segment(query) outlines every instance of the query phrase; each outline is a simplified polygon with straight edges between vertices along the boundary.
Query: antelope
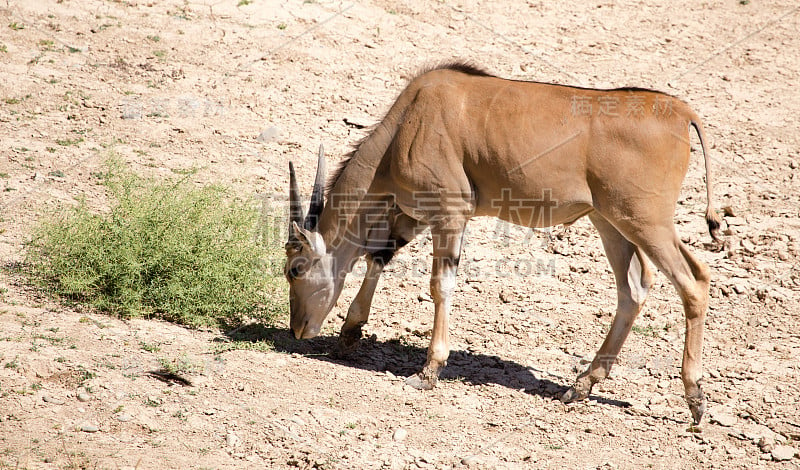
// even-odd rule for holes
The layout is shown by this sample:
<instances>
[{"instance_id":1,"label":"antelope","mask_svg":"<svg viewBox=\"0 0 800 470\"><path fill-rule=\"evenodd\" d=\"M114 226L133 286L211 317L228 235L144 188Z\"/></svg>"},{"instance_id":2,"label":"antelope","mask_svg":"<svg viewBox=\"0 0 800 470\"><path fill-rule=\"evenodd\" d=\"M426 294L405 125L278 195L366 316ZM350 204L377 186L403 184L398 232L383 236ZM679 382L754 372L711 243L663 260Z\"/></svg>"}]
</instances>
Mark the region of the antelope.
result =
<instances>
[{"instance_id":1,"label":"antelope","mask_svg":"<svg viewBox=\"0 0 800 470\"><path fill-rule=\"evenodd\" d=\"M290 222L284 271L290 287L290 327L297 339L315 337L341 293L346 276L360 257L366 255L366 276L348 310L337 344L339 352L353 352L361 336L379 277L395 252L429 226L433 256L430 283L435 315L426 360L422 370L405 381L417 389L433 389L449 355L448 321L465 228L471 217L492 216L515 224L539 228L560 224L569 225L586 215L597 229L616 280L617 306L610 330L589 367L560 398L565 403L586 399L595 383L606 378L648 294L653 277L647 258L674 284L684 306L686 331L681 370L686 400L696 425L700 422L707 402L701 388L703 328L709 299L710 268L692 254L678 236L672 219L690 158L690 130L697 132L705 162L707 201L705 217L711 237L718 241L720 219L714 209L709 158L702 122L685 102L664 93L636 88L604 90L502 79L471 65L456 63L430 69L412 79L383 118L346 158L325 186L325 159L321 148L308 212L305 216L293 166L290 162Z\"/></svg>"}]
</instances>

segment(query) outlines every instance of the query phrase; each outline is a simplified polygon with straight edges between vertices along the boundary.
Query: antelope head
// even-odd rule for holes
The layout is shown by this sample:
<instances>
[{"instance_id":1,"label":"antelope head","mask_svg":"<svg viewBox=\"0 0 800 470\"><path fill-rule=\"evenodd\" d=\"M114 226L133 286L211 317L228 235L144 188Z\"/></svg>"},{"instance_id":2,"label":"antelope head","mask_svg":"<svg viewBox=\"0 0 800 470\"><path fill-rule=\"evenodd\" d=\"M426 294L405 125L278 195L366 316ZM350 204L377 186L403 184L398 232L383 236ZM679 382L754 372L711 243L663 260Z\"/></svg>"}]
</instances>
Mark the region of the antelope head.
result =
<instances>
[{"instance_id":1,"label":"antelope head","mask_svg":"<svg viewBox=\"0 0 800 470\"><path fill-rule=\"evenodd\" d=\"M284 271L290 287L290 327L296 338L312 338L318 334L323 322L335 303L341 288L335 283L334 258L327 251L325 242L317 227L324 204L323 188L325 176L325 169L323 149L320 145L317 170L308 212L304 218L301 198L293 166L290 161L290 217L288 235L288 240L285 246L287 258Z\"/></svg>"}]
</instances>

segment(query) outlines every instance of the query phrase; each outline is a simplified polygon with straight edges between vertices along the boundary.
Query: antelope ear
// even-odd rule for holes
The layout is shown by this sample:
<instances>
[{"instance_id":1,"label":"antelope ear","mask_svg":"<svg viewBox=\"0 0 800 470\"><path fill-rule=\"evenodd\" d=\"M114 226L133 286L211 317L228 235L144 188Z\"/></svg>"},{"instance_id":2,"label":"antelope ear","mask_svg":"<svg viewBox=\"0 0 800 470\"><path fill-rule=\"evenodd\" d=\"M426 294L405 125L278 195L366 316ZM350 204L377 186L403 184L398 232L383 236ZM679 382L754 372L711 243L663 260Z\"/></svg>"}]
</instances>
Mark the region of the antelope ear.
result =
<instances>
[{"instance_id":1,"label":"antelope ear","mask_svg":"<svg viewBox=\"0 0 800 470\"><path fill-rule=\"evenodd\" d=\"M319 256L324 256L327 252L324 240L319 232L304 229L297 222L293 221L292 226L293 231L297 239L306 247Z\"/></svg>"}]
</instances>

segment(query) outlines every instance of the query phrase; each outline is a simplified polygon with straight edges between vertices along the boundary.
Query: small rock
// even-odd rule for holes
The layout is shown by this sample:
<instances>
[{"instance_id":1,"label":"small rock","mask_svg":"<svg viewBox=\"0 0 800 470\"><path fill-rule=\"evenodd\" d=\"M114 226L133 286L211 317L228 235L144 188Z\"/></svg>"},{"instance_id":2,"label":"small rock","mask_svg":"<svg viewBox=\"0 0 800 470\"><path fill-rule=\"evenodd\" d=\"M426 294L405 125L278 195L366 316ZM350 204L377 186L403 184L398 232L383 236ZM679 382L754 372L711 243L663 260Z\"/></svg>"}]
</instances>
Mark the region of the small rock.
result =
<instances>
[{"instance_id":1,"label":"small rock","mask_svg":"<svg viewBox=\"0 0 800 470\"><path fill-rule=\"evenodd\" d=\"M770 453L775 447L775 440L769 437L762 437L758 440L757 444L762 452L766 453Z\"/></svg>"},{"instance_id":2,"label":"small rock","mask_svg":"<svg viewBox=\"0 0 800 470\"><path fill-rule=\"evenodd\" d=\"M725 217L725 220L729 226L742 226L746 225L746 220L742 217Z\"/></svg>"},{"instance_id":3,"label":"small rock","mask_svg":"<svg viewBox=\"0 0 800 470\"><path fill-rule=\"evenodd\" d=\"M795 448L791 446L783 445L777 445L771 452L772 460L779 461L784 461L791 460L795 456L797 452Z\"/></svg>"},{"instance_id":4,"label":"small rock","mask_svg":"<svg viewBox=\"0 0 800 470\"><path fill-rule=\"evenodd\" d=\"M77 396L77 399L81 402L87 402L91 400L91 396L88 393L84 392L79 392Z\"/></svg>"},{"instance_id":5,"label":"small rock","mask_svg":"<svg viewBox=\"0 0 800 470\"><path fill-rule=\"evenodd\" d=\"M660 405L665 403L667 398L663 395L655 395L649 399L649 405Z\"/></svg>"},{"instance_id":6,"label":"small rock","mask_svg":"<svg viewBox=\"0 0 800 470\"><path fill-rule=\"evenodd\" d=\"M407 435L407 431L404 428L400 427L395 430L393 434L392 439L397 442L400 442L406 439Z\"/></svg>"},{"instance_id":7,"label":"small rock","mask_svg":"<svg viewBox=\"0 0 800 470\"><path fill-rule=\"evenodd\" d=\"M730 427L734 426L737 422L737 418L731 414L723 413L719 413L714 415L710 422L718 424L721 426L726 427Z\"/></svg>"},{"instance_id":8,"label":"small rock","mask_svg":"<svg viewBox=\"0 0 800 470\"><path fill-rule=\"evenodd\" d=\"M262 142L268 142L273 140L280 135L280 129L274 126L272 126L263 130L258 136L255 140Z\"/></svg>"},{"instance_id":9,"label":"small rock","mask_svg":"<svg viewBox=\"0 0 800 470\"><path fill-rule=\"evenodd\" d=\"M121 413L116 415L116 418L118 421L125 422L131 421L132 417L130 415L123 413Z\"/></svg>"},{"instance_id":10,"label":"small rock","mask_svg":"<svg viewBox=\"0 0 800 470\"><path fill-rule=\"evenodd\" d=\"M129 120L138 120L142 119L142 114L141 110L135 109L129 109L124 111L123 110L122 116L121 114L122 119Z\"/></svg>"},{"instance_id":11,"label":"small rock","mask_svg":"<svg viewBox=\"0 0 800 470\"><path fill-rule=\"evenodd\" d=\"M85 425L81 426L81 431L89 433L94 433L99 431L99 429L97 426L90 424L83 424Z\"/></svg>"},{"instance_id":12,"label":"small rock","mask_svg":"<svg viewBox=\"0 0 800 470\"><path fill-rule=\"evenodd\" d=\"M238 436L234 433L232 432L228 432L226 436L226 444L230 447L235 447L239 444L240 440Z\"/></svg>"},{"instance_id":13,"label":"small rock","mask_svg":"<svg viewBox=\"0 0 800 470\"><path fill-rule=\"evenodd\" d=\"M465 457L461 459L461 463L466 466L471 466L476 465L480 463L480 459L478 455L471 455Z\"/></svg>"},{"instance_id":14,"label":"small rock","mask_svg":"<svg viewBox=\"0 0 800 470\"><path fill-rule=\"evenodd\" d=\"M368 116L346 116L343 120L348 126L360 129L370 127L375 124L375 120Z\"/></svg>"},{"instance_id":15,"label":"small rock","mask_svg":"<svg viewBox=\"0 0 800 470\"><path fill-rule=\"evenodd\" d=\"M45 402L58 405L61 405L65 403L64 400L47 395L45 395L42 397Z\"/></svg>"},{"instance_id":16,"label":"small rock","mask_svg":"<svg viewBox=\"0 0 800 470\"><path fill-rule=\"evenodd\" d=\"M297 424L297 425L302 427L306 425L306 424L303 419L296 415L289 419L294 423Z\"/></svg>"},{"instance_id":17,"label":"small rock","mask_svg":"<svg viewBox=\"0 0 800 470\"><path fill-rule=\"evenodd\" d=\"M752 254L756 253L757 249L757 247L750 241L746 239L745 239L741 241L741 245L744 250L750 254Z\"/></svg>"}]
</instances>

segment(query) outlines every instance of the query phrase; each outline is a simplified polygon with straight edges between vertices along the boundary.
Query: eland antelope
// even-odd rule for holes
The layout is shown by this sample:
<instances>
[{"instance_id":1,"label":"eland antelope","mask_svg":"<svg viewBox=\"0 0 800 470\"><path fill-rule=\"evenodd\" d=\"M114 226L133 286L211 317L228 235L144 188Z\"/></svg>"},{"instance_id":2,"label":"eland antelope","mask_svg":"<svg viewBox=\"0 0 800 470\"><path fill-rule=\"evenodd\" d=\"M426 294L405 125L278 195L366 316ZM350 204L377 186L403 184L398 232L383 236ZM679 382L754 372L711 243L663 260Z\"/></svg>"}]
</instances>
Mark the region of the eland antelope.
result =
<instances>
[{"instance_id":1,"label":"eland antelope","mask_svg":"<svg viewBox=\"0 0 800 470\"><path fill-rule=\"evenodd\" d=\"M673 222L675 206L690 161L690 128L695 128L705 161L708 204L705 215L711 236L716 240L721 220L714 210L709 159L700 118L684 102L667 94L636 88L604 90L502 79L466 64L450 64L426 71L410 81L385 116L347 158L325 186L325 163L321 148L309 209L305 216L294 170L290 162L290 223L285 274L290 286L290 327L297 338L314 338L340 295L346 277L359 257L367 255L366 277L349 309L339 339L339 349L350 352L358 344L380 274L395 252L428 226L431 231L433 257L430 286L435 312L427 360L421 371L406 380L420 390L434 387L449 355L448 320L465 227L472 216L493 216L522 226L539 227L572 223L586 215L597 229L616 279L618 305L611 328L591 364L562 397L565 403L587 398L593 385L607 376L647 296L653 278L647 258L673 283L684 305L686 334L681 372L685 396L695 422L699 424L706 405L701 386L701 354L710 276L708 266L693 256L677 234Z\"/></svg>"}]
</instances>

